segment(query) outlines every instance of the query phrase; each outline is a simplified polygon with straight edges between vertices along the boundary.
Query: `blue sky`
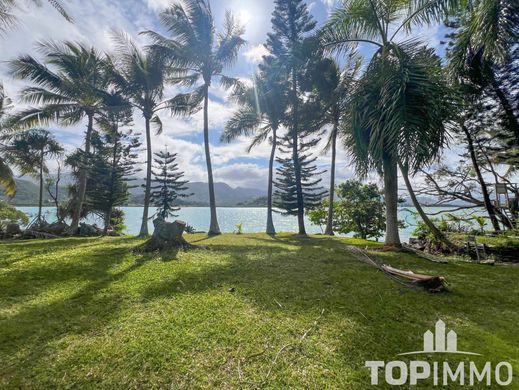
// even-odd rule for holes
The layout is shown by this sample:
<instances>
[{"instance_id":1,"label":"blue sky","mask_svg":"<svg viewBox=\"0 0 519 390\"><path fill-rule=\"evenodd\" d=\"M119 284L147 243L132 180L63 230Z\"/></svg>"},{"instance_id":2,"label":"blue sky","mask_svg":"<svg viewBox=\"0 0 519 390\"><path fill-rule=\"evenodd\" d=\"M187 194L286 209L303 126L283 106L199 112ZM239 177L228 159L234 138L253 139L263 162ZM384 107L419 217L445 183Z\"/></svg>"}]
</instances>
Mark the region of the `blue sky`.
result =
<instances>
[{"instance_id":1,"label":"blue sky","mask_svg":"<svg viewBox=\"0 0 519 390\"><path fill-rule=\"evenodd\" d=\"M0 68L0 79L15 102L18 91L24 86L22 82L8 79L4 61L23 53L37 54L34 49L35 42L48 39L81 41L93 45L102 51L111 52L111 29L127 31L138 43L145 45L146 40L137 33L146 29L161 30L157 15L171 2L167 0L67 0L66 6L76 23L71 24L62 19L51 7L45 5L41 8L30 8L20 9L21 22L17 28L3 37ZM226 92L215 83L211 92L210 114L211 142L215 180L235 186L265 188L267 179L267 159L269 155L269 144L260 146L250 154L245 153L249 140L241 139L231 144L219 144L219 137L227 120L235 108L226 98ZM231 10L246 27L245 37L248 43L240 54L237 64L226 73L235 77L249 78L265 51L262 45L270 28L271 13L274 7L273 0L252 1L248 0L212 0L211 4L217 27L221 26L226 10ZM202 141L202 117L200 113L189 119L172 118L165 112L161 114L165 132L153 138L153 150L157 151L167 146L170 151L178 152L180 163L190 181L207 181ZM58 139L71 151L81 144L85 127L84 123L68 128L52 128ZM316 20L321 24L335 5L335 0L314 0L307 3ZM439 42L444 32L437 26L420 30L420 37L431 46L441 50ZM344 152L340 152L338 158L338 179L342 180L354 176ZM319 165L326 169L329 163L329 156L319 154ZM136 115L134 129L142 132L143 119ZM177 92L173 86L166 91L172 96ZM363 49L364 55L369 55L369 50ZM323 182L328 181L325 175Z\"/></svg>"}]
</instances>

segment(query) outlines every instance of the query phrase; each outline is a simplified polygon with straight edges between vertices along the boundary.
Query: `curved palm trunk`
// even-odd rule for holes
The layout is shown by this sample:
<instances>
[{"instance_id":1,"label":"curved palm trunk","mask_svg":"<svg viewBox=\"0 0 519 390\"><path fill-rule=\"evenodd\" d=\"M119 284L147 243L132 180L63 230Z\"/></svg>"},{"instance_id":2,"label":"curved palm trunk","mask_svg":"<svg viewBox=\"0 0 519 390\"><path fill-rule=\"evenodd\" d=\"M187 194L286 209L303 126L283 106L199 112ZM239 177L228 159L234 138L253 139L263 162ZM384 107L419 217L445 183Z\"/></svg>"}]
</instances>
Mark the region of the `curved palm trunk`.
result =
<instances>
[{"instance_id":1,"label":"curved palm trunk","mask_svg":"<svg viewBox=\"0 0 519 390\"><path fill-rule=\"evenodd\" d=\"M330 182L329 199L329 206L328 210L327 223L325 231L325 235L334 236L333 227L334 205L335 183L336 159L336 148L337 134L338 122L336 121L333 128L332 133L332 143L331 147L332 151L331 172Z\"/></svg>"},{"instance_id":2,"label":"curved palm trunk","mask_svg":"<svg viewBox=\"0 0 519 390\"><path fill-rule=\"evenodd\" d=\"M149 235L148 226L149 212L149 208L151 188L152 162L152 146L150 124L150 118L146 117L145 119L146 133L147 162L146 173L145 195L142 221L139 236L144 237Z\"/></svg>"},{"instance_id":3,"label":"curved palm trunk","mask_svg":"<svg viewBox=\"0 0 519 390\"><path fill-rule=\"evenodd\" d=\"M298 226L300 235L306 235L306 232L304 218L304 201L301 177L301 171L299 162L298 139L298 129L299 125L298 116L298 108L297 89L296 72L293 68L292 73L293 114L292 123L292 148L293 146L292 154L296 186L296 192L298 211Z\"/></svg>"},{"instance_id":4,"label":"curved palm trunk","mask_svg":"<svg viewBox=\"0 0 519 390\"><path fill-rule=\"evenodd\" d=\"M273 169L276 149L277 147L277 127L273 127L272 130L273 134L272 139L272 145L270 158L269 163L269 170L267 202L267 221L266 234L274 234L276 233L273 221L273 213L272 209L273 199Z\"/></svg>"},{"instance_id":5,"label":"curved palm trunk","mask_svg":"<svg viewBox=\"0 0 519 390\"><path fill-rule=\"evenodd\" d=\"M386 231L385 246L401 247L401 243L399 235L398 212L398 182L397 161L395 157L387 155L385 155L383 159L384 192L386 207Z\"/></svg>"},{"instance_id":6,"label":"curved palm trunk","mask_svg":"<svg viewBox=\"0 0 519 390\"><path fill-rule=\"evenodd\" d=\"M77 203L73 213L72 220L70 228L70 232L73 234L77 233L81 216L82 209L85 198L88 172L87 171L86 163L84 160L80 168L79 179L79 185L77 197ZM88 160L90 154L91 144L91 138L93 130L93 126L94 114L87 114L88 118L87 132L85 139L85 156Z\"/></svg>"},{"instance_id":7,"label":"curved palm trunk","mask_svg":"<svg viewBox=\"0 0 519 390\"><path fill-rule=\"evenodd\" d=\"M211 235L217 235L221 234L217 218L215 195L213 177L211 158L210 154L209 139L208 109L209 101L208 90L208 86L206 85L204 96L204 143L208 177L209 194L210 208L210 226L208 234Z\"/></svg>"},{"instance_id":8,"label":"curved palm trunk","mask_svg":"<svg viewBox=\"0 0 519 390\"><path fill-rule=\"evenodd\" d=\"M480 184L481 189L485 207L489 216L490 220L495 231L501 231L500 226L497 218L495 214L495 210L493 205L485 182L478 163L475 151L473 140L471 135L469 131L465 125L461 122L461 127L466 137L469 151L473 167L477 177Z\"/></svg>"},{"instance_id":9,"label":"curved palm trunk","mask_svg":"<svg viewBox=\"0 0 519 390\"><path fill-rule=\"evenodd\" d=\"M406 185L409 194L413 203L413 204L423 221L437 239L445 244L449 248L455 248L455 246L436 226L430 219L423 209L417 198L409 178L408 174L408 170L399 162L399 167Z\"/></svg>"},{"instance_id":10,"label":"curved palm trunk","mask_svg":"<svg viewBox=\"0 0 519 390\"><path fill-rule=\"evenodd\" d=\"M42 219L42 215L43 195L43 190L44 186L43 179L43 171L44 157L44 153L42 149L40 159L39 181L39 194L38 215L38 221L39 223Z\"/></svg>"}]
</instances>

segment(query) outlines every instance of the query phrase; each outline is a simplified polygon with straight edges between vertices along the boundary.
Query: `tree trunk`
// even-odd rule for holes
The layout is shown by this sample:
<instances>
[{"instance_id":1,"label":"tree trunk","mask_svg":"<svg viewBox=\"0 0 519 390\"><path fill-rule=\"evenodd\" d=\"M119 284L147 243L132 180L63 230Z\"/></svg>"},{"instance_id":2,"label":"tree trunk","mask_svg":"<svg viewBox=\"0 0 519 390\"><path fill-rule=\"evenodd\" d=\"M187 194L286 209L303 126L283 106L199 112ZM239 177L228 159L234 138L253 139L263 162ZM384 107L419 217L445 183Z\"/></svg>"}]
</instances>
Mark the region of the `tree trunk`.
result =
<instances>
[{"instance_id":1,"label":"tree trunk","mask_svg":"<svg viewBox=\"0 0 519 390\"><path fill-rule=\"evenodd\" d=\"M273 171L275 156L277 145L277 127L272 127L272 146L270 158L269 163L269 170L267 202L267 221L266 234L274 234L276 233L273 221L273 213L272 209L273 197Z\"/></svg>"},{"instance_id":2,"label":"tree trunk","mask_svg":"<svg viewBox=\"0 0 519 390\"><path fill-rule=\"evenodd\" d=\"M487 187L480 169L477 159L475 151L474 145L471 134L467 128L464 123L461 123L461 127L465 135L467 140L467 144L472 163L477 177L480 184L483 198L486 209L493 227L495 231L501 231L499 223L495 214L494 206L492 204Z\"/></svg>"},{"instance_id":3,"label":"tree trunk","mask_svg":"<svg viewBox=\"0 0 519 390\"><path fill-rule=\"evenodd\" d=\"M211 158L210 154L209 135L208 111L209 101L209 96L208 92L209 86L206 84L204 95L204 143L208 177L209 194L210 208L210 226L208 234L211 236L221 234L218 222L217 215L213 176Z\"/></svg>"},{"instance_id":4,"label":"tree trunk","mask_svg":"<svg viewBox=\"0 0 519 390\"><path fill-rule=\"evenodd\" d=\"M306 232L304 218L304 200L302 186L301 171L299 162L298 139L298 129L299 125L298 114L299 116L298 107L297 88L296 73L295 69L292 69L292 100L293 98L292 138L293 147L292 154L296 186L296 191L298 211L298 226L300 235L306 235Z\"/></svg>"},{"instance_id":5,"label":"tree trunk","mask_svg":"<svg viewBox=\"0 0 519 390\"><path fill-rule=\"evenodd\" d=\"M385 155L383 159L384 192L386 207L386 231L385 246L401 247L401 243L399 235L398 212L398 181L397 160L394 156Z\"/></svg>"},{"instance_id":6,"label":"tree trunk","mask_svg":"<svg viewBox=\"0 0 519 390\"><path fill-rule=\"evenodd\" d=\"M168 250L173 249L190 249L195 247L191 245L183 238L183 234L186 224L186 222L178 220L172 223L165 222L163 218L160 217L153 221L154 225L154 231L152 237L142 245L137 248L138 251L151 252Z\"/></svg>"},{"instance_id":7,"label":"tree trunk","mask_svg":"<svg viewBox=\"0 0 519 390\"><path fill-rule=\"evenodd\" d=\"M88 171L87 166L87 161L81 161L80 171L79 176L79 183L77 197L77 204L73 213L70 229L71 234L77 234L79 223L81 216L82 208L85 197L86 191ZM91 142L91 138L93 129L94 114L87 114L88 118L87 132L85 139L85 154L83 157L87 159L90 157Z\"/></svg>"},{"instance_id":8,"label":"tree trunk","mask_svg":"<svg viewBox=\"0 0 519 390\"><path fill-rule=\"evenodd\" d=\"M113 145L112 154L111 176L110 181L110 195L106 210L105 217L103 234L107 235L110 224L114 201L114 190L116 178L117 161L118 143L118 127L112 127L112 131L115 136L114 147Z\"/></svg>"},{"instance_id":9,"label":"tree trunk","mask_svg":"<svg viewBox=\"0 0 519 390\"><path fill-rule=\"evenodd\" d=\"M338 126L338 121L335 121L331 136L332 138L332 143L331 147L332 155L331 168L330 181L329 200L329 204L327 220L327 225L325 231L325 235L334 236L333 226L333 222L335 185L336 156L336 146Z\"/></svg>"},{"instance_id":10,"label":"tree trunk","mask_svg":"<svg viewBox=\"0 0 519 390\"><path fill-rule=\"evenodd\" d=\"M42 149L40 158L39 183L39 194L38 215L38 221L39 223L42 219L42 215L43 197L43 190L44 186L43 179L43 172L44 156L44 152Z\"/></svg>"},{"instance_id":11,"label":"tree trunk","mask_svg":"<svg viewBox=\"0 0 519 390\"><path fill-rule=\"evenodd\" d=\"M409 194L413 203L413 204L423 221L437 239L445 244L449 248L455 249L455 245L446 237L444 233L440 231L427 215L419 203L409 178L408 174L408 170L399 162L399 167L406 185Z\"/></svg>"},{"instance_id":12,"label":"tree trunk","mask_svg":"<svg viewBox=\"0 0 519 390\"><path fill-rule=\"evenodd\" d=\"M515 137L517 142L519 142L519 122L514 112L514 110L507 97L499 85L493 73L490 80L494 91L499 100L504 111L507 123L507 127L512 131Z\"/></svg>"},{"instance_id":13,"label":"tree trunk","mask_svg":"<svg viewBox=\"0 0 519 390\"><path fill-rule=\"evenodd\" d=\"M151 188L152 164L152 143L151 139L150 118L145 116L146 136L147 160L146 173L146 177L145 194L144 203L143 214L139 236L144 237L149 235L148 227L149 213L149 208Z\"/></svg>"}]
</instances>

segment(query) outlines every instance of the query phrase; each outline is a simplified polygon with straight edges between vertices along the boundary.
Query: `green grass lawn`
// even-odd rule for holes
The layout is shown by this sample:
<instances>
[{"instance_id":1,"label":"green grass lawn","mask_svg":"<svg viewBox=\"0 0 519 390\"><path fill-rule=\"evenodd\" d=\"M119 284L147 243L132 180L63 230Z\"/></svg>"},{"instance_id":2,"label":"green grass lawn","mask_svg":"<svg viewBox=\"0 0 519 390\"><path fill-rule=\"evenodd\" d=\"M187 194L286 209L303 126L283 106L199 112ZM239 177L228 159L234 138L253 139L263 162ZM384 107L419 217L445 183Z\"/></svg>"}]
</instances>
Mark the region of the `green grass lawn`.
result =
<instances>
[{"instance_id":1,"label":"green grass lawn","mask_svg":"<svg viewBox=\"0 0 519 390\"><path fill-rule=\"evenodd\" d=\"M505 360L513 365L516 377L510 388L519 388L519 268L492 267L467 263L437 264L399 253L379 253L382 260L395 266L446 276L451 292L438 295L407 289L356 259L344 249L344 244L367 244L360 241L319 237L301 238L290 235L269 236L258 235L225 235L209 239L201 235L187 236L192 243L209 246L209 250L199 250L155 256L133 254L130 250L142 241L134 238L61 239L49 241L12 242L0 244L0 388L89 388L93 389L138 388L258 388L369 389L369 371L363 366L366 360L412 360L397 354L422 349L422 334L441 318L458 333L459 350L478 352L482 357L449 357L449 361L466 360L499 362Z\"/></svg>"}]
</instances>

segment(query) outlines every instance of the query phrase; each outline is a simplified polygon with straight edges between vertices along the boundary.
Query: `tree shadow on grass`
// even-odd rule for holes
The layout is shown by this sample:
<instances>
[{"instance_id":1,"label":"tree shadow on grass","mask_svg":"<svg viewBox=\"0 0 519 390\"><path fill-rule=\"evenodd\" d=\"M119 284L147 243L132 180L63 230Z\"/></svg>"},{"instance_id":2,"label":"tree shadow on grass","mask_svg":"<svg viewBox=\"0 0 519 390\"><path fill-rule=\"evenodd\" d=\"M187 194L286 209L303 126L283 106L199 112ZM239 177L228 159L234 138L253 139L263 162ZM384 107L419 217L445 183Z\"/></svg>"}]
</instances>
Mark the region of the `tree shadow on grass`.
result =
<instances>
[{"instance_id":1,"label":"tree shadow on grass","mask_svg":"<svg viewBox=\"0 0 519 390\"><path fill-rule=\"evenodd\" d=\"M272 316L296 320L302 316L310 318L324 309L326 313L325 318L346 319L356 327L357 337L344 336L342 352L346 359L351 348L385 357L397 348L417 346L412 344L402 346L402 341L409 342L405 335L410 334L418 341L425 330L440 318L468 321L483 332L493 335L504 343L508 343L511 327L500 327L484 320L496 316L496 305L485 305L489 298L481 289L485 283L471 282L463 287L468 291L439 295L432 295L422 291L409 290L389 279L382 273L357 260L343 248L345 242L332 238L321 237L317 238L292 236L278 238L285 246L276 245L277 240L253 236L246 239L266 243L258 246L228 245L217 243L211 246L217 256L223 256L205 267L187 268L180 269L167 279L149 286L142 293L145 298L150 300L202 293L229 294L229 288L237 298L251 305L260 312L265 312L268 319ZM512 312L518 304L504 303L502 307ZM426 265L443 270L441 265ZM477 269L472 269L472 277L476 277ZM501 278L510 279L509 275L501 274ZM409 260L405 259L397 262L404 263ZM414 259L416 265L422 260ZM451 272L455 275L456 270L452 267Z\"/></svg>"},{"instance_id":2,"label":"tree shadow on grass","mask_svg":"<svg viewBox=\"0 0 519 390\"><path fill-rule=\"evenodd\" d=\"M86 283L82 288L65 298L60 298L59 294L49 302L30 304L26 305L14 314L0 317L0 355L5 362L0 368L0 376L10 377L22 365L33 366L42 358L53 353L52 348L48 348L49 344L60 339L64 336L82 334L102 328L119 313L124 298L119 294L113 293L107 294L104 290L111 284L123 278L143 265L144 261L134 262L122 270L114 273L109 271L126 260L121 254L126 248L113 247L109 248L100 247L96 249L83 252L74 259L74 263L54 263L45 270L45 266L31 267L25 273L19 272L11 273L8 277L10 287L17 283L30 290L30 294L37 294L51 288L55 284L68 280ZM19 300L20 290L11 290L10 299ZM40 273L38 288L31 288L32 280L37 279Z\"/></svg>"}]
</instances>

